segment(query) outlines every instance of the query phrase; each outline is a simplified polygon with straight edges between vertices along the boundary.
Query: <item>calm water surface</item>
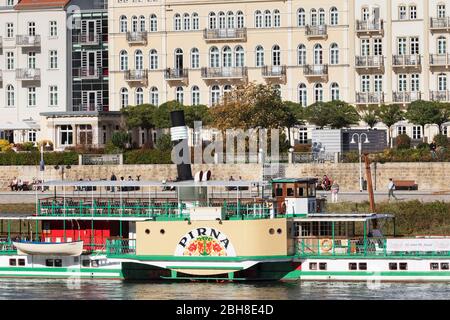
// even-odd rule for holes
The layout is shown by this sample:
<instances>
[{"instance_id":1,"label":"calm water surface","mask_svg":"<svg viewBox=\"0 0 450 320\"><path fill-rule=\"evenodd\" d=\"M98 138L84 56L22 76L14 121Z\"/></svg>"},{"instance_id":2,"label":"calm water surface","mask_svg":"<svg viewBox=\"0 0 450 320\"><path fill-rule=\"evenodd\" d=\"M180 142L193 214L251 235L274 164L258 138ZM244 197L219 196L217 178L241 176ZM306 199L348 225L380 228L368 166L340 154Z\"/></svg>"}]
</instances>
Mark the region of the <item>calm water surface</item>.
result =
<instances>
[{"instance_id":1,"label":"calm water surface","mask_svg":"<svg viewBox=\"0 0 450 320\"><path fill-rule=\"evenodd\" d=\"M283 283L279 282L261 283L145 283L103 280L84 280L79 283L63 280L0 279L0 299L49 299L54 300L85 299L194 299L198 300L219 297L226 299L298 299L302 300L311 299L414 299L450 299L450 283L384 283L377 285L362 283L330 282L303 282Z\"/></svg>"}]
</instances>

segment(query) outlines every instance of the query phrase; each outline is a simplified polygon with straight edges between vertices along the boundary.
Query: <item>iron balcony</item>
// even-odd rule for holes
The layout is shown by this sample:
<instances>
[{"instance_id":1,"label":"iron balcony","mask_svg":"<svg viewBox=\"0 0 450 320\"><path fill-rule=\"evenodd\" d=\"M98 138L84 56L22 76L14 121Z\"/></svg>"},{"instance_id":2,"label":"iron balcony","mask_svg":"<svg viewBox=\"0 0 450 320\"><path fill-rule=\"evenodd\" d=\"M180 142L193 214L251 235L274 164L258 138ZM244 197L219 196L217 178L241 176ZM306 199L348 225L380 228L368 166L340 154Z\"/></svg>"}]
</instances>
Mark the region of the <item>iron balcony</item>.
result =
<instances>
[{"instance_id":1,"label":"iron balcony","mask_svg":"<svg viewBox=\"0 0 450 320\"><path fill-rule=\"evenodd\" d=\"M231 29L204 29L203 38L208 42L234 41L240 41L245 42L247 39L247 28L233 28Z\"/></svg>"}]
</instances>

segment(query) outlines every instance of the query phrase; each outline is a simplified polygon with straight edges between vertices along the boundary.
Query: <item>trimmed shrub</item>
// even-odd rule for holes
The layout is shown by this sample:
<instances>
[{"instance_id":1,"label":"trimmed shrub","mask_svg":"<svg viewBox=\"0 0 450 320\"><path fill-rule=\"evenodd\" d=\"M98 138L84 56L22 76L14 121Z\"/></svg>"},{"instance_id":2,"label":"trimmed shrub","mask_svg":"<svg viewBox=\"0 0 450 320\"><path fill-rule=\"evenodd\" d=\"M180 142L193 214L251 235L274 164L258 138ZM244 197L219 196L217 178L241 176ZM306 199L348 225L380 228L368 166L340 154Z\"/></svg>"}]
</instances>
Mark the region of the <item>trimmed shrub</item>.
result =
<instances>
[{"instance_id":1,"label":"trimmed shrub","mask_svg":"<svg viewBox=\"0 0 450 320\"><path fill-rule=\"evenodd\" d=\"M157 139L155 146L158 150L165 151L171 151L172 149L172 145L171 136L168 134L164 134Z\"/></svg>"},{"instance_id":2,"label":"trimmed shrub","mask_svg":"<svg viewBox=\"0 0 450 320\"><path fill-rule=\"evenodd\" d=\"M449 145L449 141L447 136L442 134L439 134L434 137L434 141L437 147L441 146L443 147L447 147Z\"/></svg>"},{"instance_id":3,"label":"trimmed shrub","mask_svg":"<svg viewBox=\"0 0 450 320\"><path fill-rule=\"evenodd\" d=\"M420 143L416 146L416 149L421 149L428 150L430 149L430 145L426 143L422 143L424 142Z\"/></svg>"},{"instance_id":4,"label":"trimmed shrub","mask_svg":"<svg viewBox=\"0 0 450 320\"><path fill-rule=\"evenodd\" d=\"M397 149L410 149L411 145L411 138L406 134L401 134L397 136L396 141L396 145Z\"/></svg>"},{"instance_id":5,"label":"trimmed shrub","mask_svg":"<svg viewBox=\"0 0 450 320\"><path fill-rule=\"evenodd\" d=\"M138 150L129 151L124 153L124 163L127 164L172 164L171 157L171 151L164 151L156 149L142 149Z\"/></svg>"},{"instance_id":6,"label":"trimmed shrub","mask_svg":"<svg viewBox=\"0 0 450 320\"><path fill-rule=\"evenodd\" d=\"M19 153L11 152L4 152L0 153L0 165L6 166L13 165L39 165L40 159L40 152L35 151L33 152L23 152ZM73 152L51 152L47 153L44 153L44 161L46 165L74 165L78 164L78 154Z\"/></svg>"},{"instance_id":7,"label":"trimmed shrub","mask_svg":"<svg viewBox=\"0 0 450 320\"><path fill-rule=\"evenodd\" d=\"M0 151L4 152L9 151L12 149L11 143L8 140L0 139Z\"/></svg>"}]
</instances>

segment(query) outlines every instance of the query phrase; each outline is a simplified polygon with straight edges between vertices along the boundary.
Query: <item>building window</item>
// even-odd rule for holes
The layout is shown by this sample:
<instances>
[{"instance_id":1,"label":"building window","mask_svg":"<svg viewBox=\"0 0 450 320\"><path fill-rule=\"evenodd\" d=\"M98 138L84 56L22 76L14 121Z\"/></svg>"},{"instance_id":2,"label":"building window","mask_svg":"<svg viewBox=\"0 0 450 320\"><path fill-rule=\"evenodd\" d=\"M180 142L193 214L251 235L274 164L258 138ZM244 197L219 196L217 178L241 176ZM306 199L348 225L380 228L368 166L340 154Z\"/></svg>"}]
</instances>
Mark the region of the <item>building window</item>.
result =
<instances>
[{"instance_id":1,"label":"building window","mask_svg":"<svg viewBox=\"0 0 450 320\"><path fill-rule=\"evenodd\" d=\"M317 24L317 13L316 9L311 9L310 14L310 21L312 26L316 26Z\"/></svg>"},{"instance_id":2,"label":"building window","mask_svg":"<svg viewBox=\"0 0 450 320\"><path fill-rule=\"evenodd\" d=\"M244 15L242 11L238 11L237 14L237 28L244 28L245 24L244 17Z\"/></svg>"},{"instance_id":3,"label":"building window","mask_svg":"<svg viewBox=\"0 0 450 320\"><path fill-rule=\"evenodd\" d=\"M397 135L406 134L406 126L397 126Z\"/></svg>"},{"instance_id":4,"label":"building window","mask_svg":"<svg viewBox=\"0 0 450 320\"><path fill-rule=\"evenodd\" d=\"M447 54L446 53L446 38L442 36L440 36L437 40L437 50L439 55Z\"/></svg>"},{"instance_id":5,"label":"building window","mask_svg":"<svg viewBox=\"0 0 450 320\"><path fill-rule=\"evenodd\" d=\"M407 75L405 74L399 74L398 77L398 91L401 92L407 91Z\"/></svg>"},{"instance_id":6,"label":"building window","mask_svg":"<svg viewBox=\"0 0 450 320\"><path fill-rule=\"evenodd\" d=\"M57 37L58 33L57 35L57 22L55 21L51 21L49 22L50 26L50 33L49 31L50 37Z\"/></svg>"},{"instance_id":7,"label":"building window","mask_svg":"<svg viewBox=\"0 0 450 320\"><path fill-rule=\"evenodd\" d=\"M29 130L28 133L28 142L36 142L37 140L37 131L35 130Z\"/></svg>"},{"instance_id":8,"label":"building window","mask_svg":"<svg viewBox=\"0 0 450 320\"><path fill-rule=\"evenodd\" d=\"M320 8L319 11L319 25L325 25L325 10L322 8Z\"/></svg>"},{"instance_id":9,"label":"building window","mask_svg":"<svg viewBox=\"0 0 450 320\"><path fill-rule=\"evenodd\" d=\"M303 8L299 8L297 12L297 23L299 27L302 27L306 25L306 21L305 10Z\"/></svg>"},{"instance_id":10,"label":"building window","mask_svg":"<svg viewBox=\"0 0 450 320\"><path fill-rule=\"evenodd\" d=\"M191 23L190 16L189 14L185 13L183 16L183 29L186 30L190 30Z\"/></svg>"},{"instance_id":11,"label":"building window","mask_svg":"<svg viewBox=\"0 0 450 320\"><path fill-rule=\"evenodd\" d=\"M192 105L199 105L200 103L200 91L198 86L193 86L191 90Z\"/></svg>"},{"instance_id":12,"label":"building window","mask_svg":"<svg viewBox=\"0 0 450 320\"><path fill-rule=\"evenodd\" d=\"M308 144L308 133L307 128L299 128L298 131L298 143L303 144Z\"/></svg>"},{"instance_id":13,"label":"building window","mask_svg":"<svg viewBox=\"0 0 450 320\"><path fill-rule=\"evenodd\" d=\"M302 44L301 43L298 47L298 65L305 65L306 63L307 52L306 51L306 46Z\"/></svg>"},{"instance_id":14,"label":"building window","mask_svg":"<svg viewBox=\"0 0 450 320\"><path fill-rule=\"evenodd\" d=\"M79 143L82 145L92 145L93 143L93 133L92 126L90 125L80 125L78 129L79 129Z\"/></svg>"},{"instance_id":15,"label":"building window","mask_svg":"<svg viewBox=\"0 0 450 320\"><path fill-rule=\"evenodd\" d=\"M199 50L197 48L193 48L191 51L191 68L196 69L200 68L200 59Z\"/></svg>"},{"instance_id":16,"label":"building window","mask_svg":"<svg viewBox=\"0 0 450 320\"><path fill-rule=\"evenodd\" d=\"M156 87L152 87L150 90L150 103L155 106L159 106L159 98L158 89Z\"/></svg>"},{"instance_id":17,"label":"building window","mask_svg":"<svg viewBox=\"0 0 450 320\"><path fill-rule=\"evenodd\" d=\"M141 50L136 50L135 53L135 69L138 70L143 70L143 54Z\"/></svg>"},{"instance_id":18,"label":"building window","mask_svg":"<svg viewBox=\"0 0 450 320\"><path fill-rule=\"evenodd\" d=\"M362 10L361 14L363 22L364 21L368 21L369 19L369 9L367 7L363 7Z\"/></svg>"},{"instance_id":19,"label":"building window","mask_svg":"<svg viewBox=\"0 0 450 320\"><path fill-rule=\"evenodd\" d=\"M197 13L193 13L192 16L192 29L195 30L199 30L200 26L199 28L199 17Z\"/></svg>"},{"instance_id":20,"label":"building window","mask_svg":"<svg viewBox=\"0 0 450 320\"><path fill-rule=\"evenodd\" d=\"M7 23L6 26L6 38L13 38L14 36L14 24L12 23Z\"/></svg>"},{"instance_id":21,"label":"building window","mask_svg":"<svg viewBox=\"0 0 450 320\"><path fill-rule=\"evenodd\" d=\"M439 74L438 77L438 91L446 91L447 89L447 78L446 74Z\"/></svg>"},{"instance_id":22,"label":"building window","mask_svg":"<svg viewBox=\"0 0 450 320\"><path fill-rule=\"evenodd\" d=\"M176 101L182 105L184 104L184 91L183 87L177 87L176 90Z\"/></svg>"},{"instance_id":23,"label":"building window","mask_svg":"<svg viewBox=\"0 0 450 320\"><path fill-rule=\"evenodd\" d=\"M274 10L273 18L274 20L274 27L280 27L281 25L281 16L280 11L276 9L277 10Z\"/></svg>"},{"instance_id":24,"label":"building window","mask_svg":"<svg viewBox=\"0 0 450 320\"><path fill-rule=\"evenodd\" d=\"M73 129L71 125L64 125L60 126L60 137L61 145L65 146L74 144L73 143Z\"/></svg>"},{"instance_id":25,"label":"building window","mask_svg":"<svg viewBox=\"0 0 450 320\"><path fill-rule=\"evenodd\" d=\"M143 88L139 87L141 88L137 88L135 94L135 104L138 105L142 105L144 102Z\"/></svg>"},{"instance_id":26,"label":"building window","mask_svg":"<svg viewBox=\"0 0 450 320\"><path fill-rule=\"evenodd\" d=\"M234 29L235 27L235 17L233 12L229 11L227 13L227 28L230 29Z\"/></svg>"},{"instance_id":27,"label":"building window","mask_svg":"<svg viewBox=\"0 0 450 320\"><path fill-rule=\"evenodd\" d=\"M181 29L181 18L180 14L175 14L174 19L174 30L176 31L180 31Z\"/></svg>"},{"instance_id":28,"label":"building window","mask_svg":"<svg viewBox=\"0 0 450 320\"><path fill-rule=\"evenodd\" d=\"M275 66L280 66L281 64L281 50L279 46L277 45L275 45L272 49L272 65Z\"/></svg>"},{"instance_id":29,"label":"building window","mask_svg":"<svg viewBox=\"0 0 450 320\"><path fill-rule=\"evenodd\" d=\"M226 96L228 94L232 91L232 86L230 85L225 85L223 88L223 95Z\"/></svg>"},{"instance_id":30,"label":"building window","mask_svg":"<svg viewBox=\"0 0 450 320\"><path fill-rule=\"evenodd\" d=\"M362 75L361 78L361 91L364 92L369 92L370 90L370 79L369 75Z\"/></svg>"},{"instance_id":31,"label":"building window","mask_svg":"<svg viewBox=\"0 0 450 320\"><path fill-rule=\"evenodd\" d=\"M333 43L330 48L330 64L334 65L339 64L339 49L337 44L335 43Z\"/></svg>"},{"instance_id":32,"label":"building window","mask_svg":"<svg viewBox=\"0 0 450 320\"><path fill-rule=\"evenodd\" d=\"M146 20L144 16L140 16L139 21L140 28L140 32L145 32L146 30Z\"/></svg>"},{"instance_id":33,"label":"building window","mask_svg":"<svg viewBox=\"0 0 450 320\"><path fill-rule=\"evenodd\" d=\"M14 70L15 66L15 63L14 52L7 52L6 55L6 69L9 70Z\"/></svg>"},{"instance_id":34,"label":"building window","mask_svg":"<svg viewBox=\"0 0 450 320\"><path fill-rule=\"evenodd\" d=\"M210 67L215 68L221 67L220 66L220 58L219 49L216 47L212 47L210 50Z\"/></svg>"},{"instance_id":35,"label":"building window","mask_svg":"<svg viewBox=\"0 0 450 320\"><path fill-rule=\"evenodd\" d=\"M128 70L128 56L127 52L128 51L122 50L119 55L120 57L120 71L124 71Z\"/></svg>"},{"instance_id":36,"label":"building window","mask_svg":"<svg viewBox=\"0 0 450 320\"><path fill-rule=\"evenodd\" d=\"M307 105L307 91L306 86L304 83L300 83L298 87L298 99L299 103L302 107L306 107Z\"/></svg>"},{"instance_id":37,"label":"building window","mask_svg":"<svg viewBox=\"0 0 450 320\"><path fill-rule=\"evenodd\" d=\"M414 92L419 92L420 90L420 74L411 74L411 91Z\"/></svg>"},{"instance_id":38,"label":"building window","mask_svg":"<svg viewBox=\"0 0 450 320\"><path fill-rule=\"evenodd\" d=\"M255 50L256 54L256 67L260 67L264 66L264 49L261 45L257 46Z\"/></svg>"},{"instance_id":39,"label":"building window","mask_svg":"<svg viewBox=\"0 0 450 320\"><path fill-rule=\"evenodd\" d=\"M410 54L413 55L418 55L419 53L419 38L417 37L414 37L410 38Z\"/></svg>"},{"instance_id":40,"label":"building window","mask_svg":"<svg viewBox=\"0 0 450 320\"><path fill-rule=\"evenodd\" d=\"M220 90L219 86L215 85L211 87L211 105L214 105L219 103L220 101Z\"/></svg>"},{"instance_id":41,"label":"building window","mask_svg":"<svg viewBox=\"0 0 450 320\"><path fill-rule=\"evenodd\" d=\"M12 85L8 85L6 88L6 106L9 107L14 107L15 103L15 91L13 86Z\"/></svg>"},{"instance_id":42,"label":"building window","mask_svg":"<svg viewBox=\"0 0 450 320\"><path fill-rule=\"evenodd\" d=\"M29 52L27 58L27 65L28 69L35 69L36 67L36 52Z\"/></svg>"},{"instance_id":43,"label":"building window","mask_svg":"<svg viewBox=\"0 0 450 320\"><path fill-rule=\"evenodd\" d=\"M36 105L36 87L28 87L28 107L35 107Z\"/></svg>"},{"instance_id":44,"label":"building window","mask_svg":"<svg viewBox=\"0 0 450 320\"><path fill-rule=\"evenodd\" d=\"M272 26L272 16L270 10L266 10L264 13L264 27L267 28L271 28Z\"/></svg>"},{"instance_id":45,"label":"building window","mask_svg":"<svg viewBox=\"0 0 450 320\"><path fill-rule=\"evenodd\" d=\"M260 10L257 10L255 13L255 28L262 28L263 24L262 23L262 14Z\"/></svg>"},{"instance_id":46,"label":"building window","mask_svg":"<svg viewBox=\"0 0 450 320\"><path fill-rule=\"evenodd\" d=\"M333 101L340 100L340 96L339 85L336 83L332 83L331 86L331 100Z\"/></svg>"},{"instance_id":47,"label":"building window","mask_svg":"<svg viewBox=\"0 0 450 320\"><path fill-rule=\"evenodd\" d=\"M407 42L406 38L398 38L397 43L397 51L398 55L406 55L407 53Z\"/></svg>"},{"instance_id":48,"label":"building window","mask_svg":"<svg viewBox=\"0 0 450 320\"><path fill-rule=\"evenodd\" d=\"M158 24L157 20L157 16L154 14L153 13L150 17L150 31L153 32L157 32L157 22Z\"/></svg>"},{"instance_id":49,"label":"building window","mask_svg":"<svg viewBox=\"0 0 450 320\"><path fill-rule=\"evenodd\" d=\"M402 5L403 6L399 6L399 20L406 20L407 18L407 10L406 6Z\"/></svg>"},{"instance_id":50,"label":"building window","mask_svg":"<svg viewBox=\"0 0 450 320\"><path fill-rule=\"evenodd\" d=\"M28 25L28 36L35 36L36 34L36 26L35 22L29 22Z\"/></svg>"},{"instance_id":51,"label":"building window","mask_svg":"<svg viewBox=\"0 0 450 320\"><path fill-rule=\"evenodd\" d=\"M55 50L50 50L49 56L50 62L49 68L52 69L57 69L58 67L58 58L57 51Z\"/></svg>"},{"instance_id":52,"label":"building window","mask_svg":"<svg viewBox=\"0 0 450 320\"><path fill-rule=\"evenodd\" d=\"M218 17L219 15L218 25L219 29L226 29L226 16L224 12L219 12Z\"/></svg>"},{"instance_id":53,"label":"building window","mask_svg":"<svg viewBox=\"0 0 450 320\"><path fill-rule=\"evenodd\" d=\"M121 33L126 33L127 31L127 17L125 16L121 16L120 19L120 24L119 29Z\"/></svg>"},{"instance_id":54,"label":"building window","mask_svg":"<svg viewBox=\"0 0 450 320\"><path fill-rule=\"evenodd\" d=\"M150 52L150 68L151 70L155 70L158 69L158 54L156 49L152 49Z\"/></svg>"},{"instance_id":55,"label":"building window","mask_svg":"<svg viewBox=\"0 0 450 320\"><path fill-rule=\"evenodd\" d=\"M413 20L417 19L417 7L415 5L411 5L409 8L409 11L410 19Z\"/></svg>"},{"instance_id":56,"label":"building window","mask_svg":"<svg viewBox=\"0 0 450 320\"><path fill-rule=\"evenodd\" d=\"M422 137L422 127L420 126L413 126L413 137L411 138L416 139L421 139Z\"/></svg>"},{"instance_id":57,"label":"building window","mask_svg":"<svg viewBox=\"0 0 450 320\"><path fill-rule=\"evenodd\" d=\"M338 11L336 7L332 7L330 11L330 25L338 25Z\"/></svg>"},{"instance_id":58,"label":"building window","mask_svg":"<svg viewBox=\"0 0 450 320\"><path fill-rule=\"evenodd\" d=\"M225 46L222 50L222 66L225 68L229 68L233 66L232 55L232 51L230 47L229 46Z\"/></svg>"},{"instance_id":59,"label":"building window","mask_svg":"<svg viewBox=\"0 0 450 320\"><path fill-rule=\"evenodd\" d=\"M58 106L58 87L56 86L50 86L49 89L49 105L52 107Z\"/></svg>"},{"instance_id":60,"label":"building window","mask_svg":"<svg viewBox=\"0 0 450 320\"><path fill-rule=\"evenodd\" d=\"M244 67L245 63L245 57L244 50L242 46L237 46L235 49L235 66L238 67Z\"/></svg>"},{"instance_id":61,"label":"building window","mask_svg":"<svg viewBox=\"0 0 450 320\"><path fill-rule=\"evenodd\" d=\"M208 23L209 29L216 29L217 25L216 14L213 12L212 11L209 15L209 25Z\"/></svg>"},{"instance_id":62,"label":"building window","mask_svg":"<svg viewBox=\"0 0 450 320\"><path fill-rule=\"evenodd\" d=\"M323 89L322 84L318 83L314 85L314 94L315 102L322 102L323 100Z\"/></svg>"},{"instance_id":63,"label":"building window","mask_svg":"<svg viewBox=\"0 0 450 320\"><path fill-rule=\"evenodd\" d=\"M383 76L381 75L375 75L374 78L374 92L376 92L378 93L383 91Z\"/></svg>"},{"instance_id":64,"label":"building window","mask_svg":"<svg viewBox=\"0 0 450 320\"><path fill-rule=\"evenodd\" d=\"M382 38L375 38L373 41L374 54L375 56L379 56L383 55L382 44Z\"/></svg>"},{"instance_id":65,"label":"building window","mask_svg":"<svg viewBox=\"0 0 450 320\"><path fill-rule=\"evenodd\" d=\"M369 56L370 54L370 40L368 39L362 39L361 42L361 55L364 56Z\"/></svg>"},{"instance_id":66,"label":"building window","mask_svg":"<svg viewBox=\"0 0 450 320\"><path fill-rule=\"evenodd\" d=\"M120 91L120 107L123 108L127 107L128 105L128 90L126 88L122 88Z\"/></svg>"},{"instance_id":67,"label":"building window","mask_svg":"<svg viewBox=\"0 0 450 320\"><path fill-rule=\"evenodd\" d=\"M316 44L314 47L314 64L317 65L322 65L323 61L323 53L322 46L320 44Z\"/></svg>"},{"instance_id":68,"label":"building window","mask_svg":"<svg viewBox=\"0 0 450 320\"><path fill-rule=\"evenodd\" d=\"M439 4L437 7L437 14L438 18L445 18L446 14L446 6L443 4Z\"/></svg>"},{"instance_id":69,"label":"building window","mask_svg":"<svg viewBox=\"0 0 450 320\"><path fill-rule=\"evenodd\" d=\"M131 21L132 25L132 32L137 32L138 30L138 21L137 16L133 16Z\"/></svg>"}]
</instances>

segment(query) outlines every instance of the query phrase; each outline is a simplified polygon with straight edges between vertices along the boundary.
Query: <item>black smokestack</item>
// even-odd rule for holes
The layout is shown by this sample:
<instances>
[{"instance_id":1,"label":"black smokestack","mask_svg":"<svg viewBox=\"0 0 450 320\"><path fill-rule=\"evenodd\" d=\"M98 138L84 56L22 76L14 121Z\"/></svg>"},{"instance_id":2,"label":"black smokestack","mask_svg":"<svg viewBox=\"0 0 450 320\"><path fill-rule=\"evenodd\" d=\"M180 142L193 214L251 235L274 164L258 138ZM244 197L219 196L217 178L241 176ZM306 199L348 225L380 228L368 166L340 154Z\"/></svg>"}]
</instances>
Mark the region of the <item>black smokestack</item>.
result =
<instances>
[{"instance_id":1,"label":"black smokestack","mask_svg":"<svg viewBox=\"0 0 450 320\"><path fill-rule=\"evenodd\" d=\"M170 130L171 134L171 138L173 145L177 145L182 144L183 147L180 153L180 156L183 157L184 150L187 150L189 154L187 155L190 161L190 156L188 142L188 130L185 121L184 110L177 110L170 112L171 121L171 125L172 125ZM184 181L193 180L191 165L188 163L177 164L177 175L178 173L177 181Z\"/></svg>"}]
</instances>

